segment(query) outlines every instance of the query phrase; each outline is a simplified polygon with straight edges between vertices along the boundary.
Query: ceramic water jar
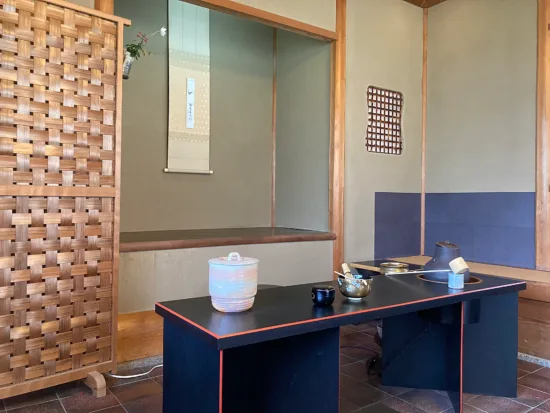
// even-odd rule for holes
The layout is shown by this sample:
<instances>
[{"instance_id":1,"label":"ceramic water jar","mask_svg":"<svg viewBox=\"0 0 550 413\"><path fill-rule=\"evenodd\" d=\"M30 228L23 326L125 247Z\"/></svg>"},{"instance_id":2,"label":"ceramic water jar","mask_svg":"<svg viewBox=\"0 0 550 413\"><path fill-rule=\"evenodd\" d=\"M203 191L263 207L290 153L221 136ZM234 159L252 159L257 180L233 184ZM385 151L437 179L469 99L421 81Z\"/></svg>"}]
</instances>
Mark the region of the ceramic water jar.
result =
<instances>
[{"instance_id":1,"label":"ceramic water jar","mask_svg":"<svg viewBox=\"0 0 550 413\"><path fill-rule=\"evenodd\" d=\"M209 293L211 297L212 304L215 309L222 312L241 312L250 309L253 305L257 291L258 279L258 264L259 260L253 258L241 257L238 253L234 252L225 257L209 259Z\"/></svg>"}]
</instances>

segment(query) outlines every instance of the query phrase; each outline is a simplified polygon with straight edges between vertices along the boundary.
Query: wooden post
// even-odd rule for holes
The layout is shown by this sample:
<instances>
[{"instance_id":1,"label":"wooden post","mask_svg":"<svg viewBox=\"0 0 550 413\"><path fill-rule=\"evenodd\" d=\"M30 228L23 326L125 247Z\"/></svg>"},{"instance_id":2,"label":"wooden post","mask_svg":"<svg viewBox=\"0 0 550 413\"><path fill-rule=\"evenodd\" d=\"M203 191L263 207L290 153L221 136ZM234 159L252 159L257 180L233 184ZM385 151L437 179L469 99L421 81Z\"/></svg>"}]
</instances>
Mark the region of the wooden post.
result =
<instances>
[{"instance_id":1,"label":"wooden post","mask_svg":"<svg viewBox=\"0 0 550 413\"><path fill-rule=\"evenodd\" d=\"M550 270L550 200L549 196L550 186L550 132L549 128L550 114L550 31L550 0L538 0L538 28L537 75L537 133L536 156L536 269Z\"/></svg>"},{"instance_id":2,"label":"wooden post","mask_svg":"<svg viewBox=\"0 0 550 413\"><path fill-rule=\"evenodd\" d=\"M278 33L278 29L273 27L273 70L272 93L272 175L271 190L272 188L271 197L271 227L276 227L276 124L277 110L276 112L277 104L277 73Z\"/></svg>"},{"instance_id":3,"label":"wooden post","mask_svg":"<svg viewBox=\"0 0 550 413\"><path fill-rule=\"evenodd\" d=\"M114 14L114 0L95 0L95 9L105 13Z\"/></svg>"},{"instance_id":4,"label":"wooden post","mask_svg":"<svg viewBox=\"0 0 550 413\"><path fill-rule=\"evenodd\" d=\"M336 0L336 28L337 38L332 44L331 90L332 94L332 129L330 151L329 221L330 230L336 234L333 250L333 268L338 271L344 259L344 198L345 132L346 64L346 0Z\"/></svg>"},{"instance_id":5,"label":"wooden post","mask_svg":"<svg viewBox=\"0 0 550 413\"><path fill-rule=\"evenodd\" d=\"M422 125L421 164L421 215L420 254L425 255L425 219L426 207L425 203L426 193L426 138L427 116L427 78L428 40L428 10L426 7L423 11L423 45L422 88Z\"/></svg>"}]
</instances>

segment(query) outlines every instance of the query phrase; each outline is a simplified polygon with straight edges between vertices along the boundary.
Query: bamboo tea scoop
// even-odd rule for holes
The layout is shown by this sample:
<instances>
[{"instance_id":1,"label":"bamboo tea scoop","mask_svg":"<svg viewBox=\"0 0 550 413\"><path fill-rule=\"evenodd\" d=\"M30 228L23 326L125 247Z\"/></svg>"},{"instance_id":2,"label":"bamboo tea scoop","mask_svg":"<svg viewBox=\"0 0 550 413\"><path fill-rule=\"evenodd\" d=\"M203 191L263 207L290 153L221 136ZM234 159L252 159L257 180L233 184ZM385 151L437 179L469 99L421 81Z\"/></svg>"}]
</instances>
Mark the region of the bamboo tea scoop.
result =
<instances>
[{"instance_id":1,"label":"bamboo tea scoop","mask_svg":"<svg viewBox=\"0 0 550 413\"><path fill-rule=\"evenodd\" d=\"M432 273L447 272L451 271L456 274L465 274L469 269L467 264L462 257L459 257L449 262L449 269L429 270L418 270L414 271L400 272L387 273L384 275L398 275L417 274Z\"/></svg>"},{"instance_id":2,"label":"bamboo tea scoop","mask_svg":"<svg viewBox=\"0 0 550 413\"><path fill-rule=\"evenodd\" d=\"M444 270L440 269L442 270L417 270L413 271L399 272L387 273L384 275L406 275L415 274L434 273L445 272L449 272L448 268Z\"/></svg>"}]
</instances>

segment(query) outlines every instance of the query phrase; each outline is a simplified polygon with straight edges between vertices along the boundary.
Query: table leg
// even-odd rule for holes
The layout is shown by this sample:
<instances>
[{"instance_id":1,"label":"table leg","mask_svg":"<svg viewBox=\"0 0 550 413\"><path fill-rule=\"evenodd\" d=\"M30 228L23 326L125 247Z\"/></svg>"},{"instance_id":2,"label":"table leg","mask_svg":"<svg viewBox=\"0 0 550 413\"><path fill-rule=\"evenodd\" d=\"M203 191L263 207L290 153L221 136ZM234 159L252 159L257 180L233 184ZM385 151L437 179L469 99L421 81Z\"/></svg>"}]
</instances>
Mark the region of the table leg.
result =
<instances>
[{"instance_id":1,"label":"table leg","mask_svg":"<svg viewBox=\"0 0 550 413\"><path fill-rule=\"evenodd\" d=\"M163 413L287 413L313 412L318 413L334 413L338 411L339 401L339 327L220 351L211 342L187 329L164 319L164 350Z\"/></svg>"},{"instance_id":2,"label":"table leg","mask_svg":"<svg viewBox=\"0 0 550 413\"><path fill-rule=\"evenodd\" d=\"M175 324L165 317L164 328L163 409L163 413L221 413L221 396L222 352L217 349L214 343L182 326Z\"/></svg>"},{"instance_id":3,"label":"table leg","mask_svg":"<svg viewBox=\"0 0 550 413\"><path fill-rule=\"evenodd\" d=\"M411 313L384 319L383 329L382 372L382 381L384 385L412 388L441 390L447 392L456 413L462 412L462 388L463 334L464 330L463 303L458 303L448 306L442 307L440 311L436 311L423 317L416 313ZM438 320L430 320L430 316L435 316Z\"/></svg>"},{"instance_id":4,"label":"table leg","mask_svg":"<svg viewBox=\"0 0 550 413\"><path fill-rule=\"evenodd\" d=\"M465 325L464 334L464 391L470 393L513 398L517 397L517 363L518 341L518 292L508 294L491 296L481 299L480 316L479 323Z\"/></svg>"},{"instance_id":5,"label":"table leg","mask_svg":"<svg viewBox=\"0 0 550 413\"><path fill-rule=\"evenodd\" d=\"M306 412L325 413L338 413L339 397L339 328L325 330L224 350L223 359L223 413L302 413Z\"/></svg>"}]
</instances>

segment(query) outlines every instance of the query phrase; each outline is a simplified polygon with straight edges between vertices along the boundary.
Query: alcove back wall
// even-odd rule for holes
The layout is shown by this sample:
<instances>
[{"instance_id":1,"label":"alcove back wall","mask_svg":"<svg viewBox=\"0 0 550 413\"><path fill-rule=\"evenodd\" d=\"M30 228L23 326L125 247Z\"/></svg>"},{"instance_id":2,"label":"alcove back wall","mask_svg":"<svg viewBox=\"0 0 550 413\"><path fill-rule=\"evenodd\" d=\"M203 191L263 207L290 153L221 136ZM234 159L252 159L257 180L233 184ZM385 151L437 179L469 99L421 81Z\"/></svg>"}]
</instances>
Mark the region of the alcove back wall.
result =
<instances>
[{"instance_id":1,"label":"alcove back wall","mask_svg":"<svg viewBox=\"0 0 550 413\"><path fill-rule=\"evenodd\" d=\"M432 255L435 241L450 240L460 245L464 257L474 261L524 267L535 267L535 192L537 0L449 0L429 9L428 46L428 88L426 234L426 255Z\"/></svg>"},{"instance_id":2,"label":"alcove back wall","mask_svg":"<svg viewBox=\"0 0 550 413\"><path fill-rule=\"evenodd\" d=\"M210 164L214 175L198 175L165 173L167 152L168 106L168 40L159 36L152 37L146 46L154 53L135 62L129 79L124 81L122 176L121 191L121 232L182 229L269 226L271 213L271 147L273 59L273 29L254 22L215 12L210 12L211 74L211 144ZM132 19L132 26L125 29L125 41L131 41L138 32L150 33L167 24L167 1L152 2L145 0L116 0L114 13Z\"/></svg>"}]
</instances>

